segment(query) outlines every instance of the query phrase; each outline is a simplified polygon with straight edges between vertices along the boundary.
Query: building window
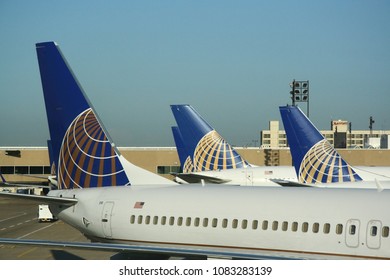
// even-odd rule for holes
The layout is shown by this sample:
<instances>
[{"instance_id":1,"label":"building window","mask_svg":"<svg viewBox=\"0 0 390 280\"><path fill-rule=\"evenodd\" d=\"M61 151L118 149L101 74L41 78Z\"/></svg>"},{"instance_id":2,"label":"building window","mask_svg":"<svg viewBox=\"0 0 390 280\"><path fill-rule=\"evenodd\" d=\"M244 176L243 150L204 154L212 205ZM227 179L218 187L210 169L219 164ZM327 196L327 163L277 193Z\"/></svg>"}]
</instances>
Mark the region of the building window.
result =
<instances>
[{"instance_id":1,"label":"building window","mask_svg":"<svg viewBox=\"0 0 390 280\"><path fill-rule=\"evenodd\" d=\"M15 174L29 174L29 167L27 166L15 166Z\"/></svg>"},{"instance_id":2,"label":"building window","mask_svg":"<svg viewBox=\"0 0 390 280\"><path fill-rule=\"evenodd\" d=\"M14 171L14 166L2 166L1 168L0 166L0 170L2 174L12 174L16 173Z\"/></svg>"},{"instance_id":3,"label":"building window","mask_svg":"<svg viewBox=\"0 0 390 280\"><path fill-rule=\"evenodd\" d=\"M30 174L44 174L44 167L42 166L30 166Z\"/></svg>"},{"instance_id":4,"label":"building window","mask_svg":"<svg viewBox=\"0 0 390 280\"><path fill-rule=\"evenodd\" d=\"M162 174L179 173L181 171L180 168L180 166L157 166L157 172L158 174Z\"/></svg>"}]
</instances>

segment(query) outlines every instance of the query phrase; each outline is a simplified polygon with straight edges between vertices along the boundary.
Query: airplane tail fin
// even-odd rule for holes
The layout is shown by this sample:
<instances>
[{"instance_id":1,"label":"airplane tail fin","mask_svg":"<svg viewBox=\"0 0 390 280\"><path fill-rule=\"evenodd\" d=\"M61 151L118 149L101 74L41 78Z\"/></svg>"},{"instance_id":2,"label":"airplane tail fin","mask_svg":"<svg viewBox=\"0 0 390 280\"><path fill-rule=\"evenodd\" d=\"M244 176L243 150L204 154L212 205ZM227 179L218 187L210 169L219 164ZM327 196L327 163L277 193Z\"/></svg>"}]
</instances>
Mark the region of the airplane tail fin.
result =
<instances>
[{"instance_id":1,"label":"airplane tail fin","mask_svg":"<svg viewBox=\"0 0 390 280\"><path fill-rule=\"evenodd\" d=\"M202 171L228 169L240 168L249 166L249 164L234 150L232 146L223 139L190 105L171 105L171 109L176 121L186 149L191 158L194 167L194 171Z\"/></svg>"},{"instance_id":2,"label":"airplane tail fin","mask_svg":"<svg viewBox=\"0 0 390 280\"><path fill-rule=\"evenodd\" d=\"M191 158L184 144L184 142L180 131L178 127L174 126L176 127L172 127L172 131L180 162L181 166L182 172L187 173L191 172L194 170Z\"/></svg>"},{"instance_id":3,"label":"airplane tail fin","mask_svg":"<svg viewBox=\"0 0 390 280\"><path fill-rule=\"evenodd\" d=\"M361 181L361 178L322 135L317 129L299 108L295 106L281 106L280 111L284 127L298 178L300 183L324 183Z\"/></svg>"},{"instance_id":4,"label":"airplane tail fin","mask_svg":"<svg viewBox=\"0 0 390 280\"><path fill-rule=\"evenodd\" d=\"M121 186L135 184L164 183L173 182L135 166L130 163L123 158L110 138L107 132L59 48L55 42L36 43L36 48L46 109L51 139L52 157L56 165L57 170L58 188L75 188Z\"/></svg>"}]
</instances>

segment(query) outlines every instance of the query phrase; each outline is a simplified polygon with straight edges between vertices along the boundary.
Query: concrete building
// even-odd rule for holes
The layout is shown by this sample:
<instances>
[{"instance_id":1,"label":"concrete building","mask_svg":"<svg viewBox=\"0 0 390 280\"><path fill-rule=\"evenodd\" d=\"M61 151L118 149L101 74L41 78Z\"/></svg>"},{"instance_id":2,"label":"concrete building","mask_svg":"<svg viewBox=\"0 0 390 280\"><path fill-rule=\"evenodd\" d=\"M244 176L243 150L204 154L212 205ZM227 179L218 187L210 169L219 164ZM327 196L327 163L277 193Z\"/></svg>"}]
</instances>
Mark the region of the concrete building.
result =
<instances>
[{"instance_id":1,"label":"concrete building","mask_svg":"<svg viewBox=\"0 0 390 280\"><path fill-rule=\"evenodd\" d=\"M385 149L389 149L389 140L390 130L355 130L349 131L349 122L344 120L335 120L331 122L331 130L322 130L320 131L327 140L336 148L354 148ZM279 125L279 121L269 121L269 130L262 130L260 133L260 147L264 149L270 148L275 149L284 148L288 147L286 135L284 130L280 130Z\"/></svg>"}]
</instances>

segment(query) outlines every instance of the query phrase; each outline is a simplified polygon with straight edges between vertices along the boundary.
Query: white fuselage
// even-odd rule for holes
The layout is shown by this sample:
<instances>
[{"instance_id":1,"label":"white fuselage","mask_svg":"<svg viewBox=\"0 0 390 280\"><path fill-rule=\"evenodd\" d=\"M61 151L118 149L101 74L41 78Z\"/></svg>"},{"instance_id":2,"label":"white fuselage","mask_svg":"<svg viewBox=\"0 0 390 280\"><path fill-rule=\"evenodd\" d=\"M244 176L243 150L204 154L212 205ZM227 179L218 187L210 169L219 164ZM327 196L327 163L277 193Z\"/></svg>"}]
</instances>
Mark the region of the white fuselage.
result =
<instances>
[{"instance_id":1,"label":"white fuselage","mask_svg":"<svg viewBox=\"0 0 390 280\"><path fill-rule=\"evenodd\" d=\"M389 234L390 218L390 190L379 191L367 189L330 189L310 188L252 187L213 185L208 186L192 185L182 185L169 187L117 187L51 191L48 196L75 197L79 203L67 209L51 207L53 213L92 239L108 242L135 244L150 244L171 247L192 247L204 249L211 248L215 250L235 250L253 254L262 251L275 251L281 254L304 253L311 257L318 256L329 258L390 258L390 238Z\"/></svg>"},{"instance_id":2,"label":"white fuselage","mask_svg":"<svg viewBox=\"0 0 390 280\"><path fill-rule=\"evenodd\" d=\"M284 180L292 182L297 182L297 178L294 166L252 166L254 167L208 171L204 171L194 172L194 174L207 176L227 181L225 184L231 185L252 186L262 186L279 185L271 180ZM390 167L355 166L354 169L364 181L372 181L376 180L383 181L390 181ZM320 184L317 185L320 187L325 187ZM332 187L332 185L327 184L326 186ZM371 186L375 188L375 185L371 184Z\"/></svg>"}]
</instances>

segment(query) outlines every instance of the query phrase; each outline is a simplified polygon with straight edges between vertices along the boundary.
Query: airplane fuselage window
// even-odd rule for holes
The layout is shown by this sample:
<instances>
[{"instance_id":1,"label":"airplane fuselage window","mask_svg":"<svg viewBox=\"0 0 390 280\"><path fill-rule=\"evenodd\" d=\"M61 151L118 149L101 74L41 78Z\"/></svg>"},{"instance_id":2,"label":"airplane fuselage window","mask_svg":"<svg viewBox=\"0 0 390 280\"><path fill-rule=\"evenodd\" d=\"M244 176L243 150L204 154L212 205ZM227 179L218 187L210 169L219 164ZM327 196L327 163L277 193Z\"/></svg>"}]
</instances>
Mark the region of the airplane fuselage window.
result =
<instances>
[{"instance_id":1,"label":"airplane fuselage window","mask_svg":"<svg viewBox=\"0 0 390 280\"><path fill-rule=\"evenodd\" d=\"M349 230L349 234L351 235L355 235L356 231L356 226L355 225L351 225Z\"/></svg>"},{"instance_id":2,"label":"airplane fuselage window","mask_svg":"<svg viewBox=\"0 0 390 280\"><path fill-rule=\"evenodd\" d=\"M242 219L241 227L242 229L246 229L247 227L248 222L245 218L243 221Z\"/></svg>"},{"instance_id":3,"label":"airplane fuselage window","mask_svg":"<svg viewBox=\"0 0 390 280\"><path fill-rule=\"evenodd\" d=\"M308 232L308 223L306 222L305 221L302 225L302 232Z\"/></svg>"},{"instance_id":4,"label":"airplane fuselage window","mask_svg":"<svg viewBox=\"0 0 390 280\"><path fill-rule=\"evenodd\" d=\"M389 227L388 226L384 226L382 229L382 237L389 237Z\"/></svg>"},{"instance_id":5,"label":"airplane fuselage window","mask_svg":"<svg viewBox=\"0 0 390 280\"><path fill-rule=\"evenodd\" d=\"M289 222L291 225L290 232L300 232L305 233L309 232L309 228L311 227L311 232L315 234L321 233L320 228L322 225L322 233L326 235L331 234L331 224L327 223L321 224L317 222L312 223L302 222L299 228L300 223L296 222L297 221L291 222L285 221L281 222L274 220L270 226L268 220L262 220L234 219L230 220L226 218L222 219L220 224L218 222L218 218L196 217L179 217L169 216L168 223L169 226L188 227L199 227L200 225L205 228L207 227L228 229L230 224L232 229L238 229L239 227L244 230L258 230L265 231L272 230L272 232L289 232ZM160 220L160 225L164 226L167 225L167 216L131 215L129 220L131 224L158 225ZM367 226L368 234L373 237L377 236L379 232L383 238L388 238L390 234L389 226ZM347 229L350 236L358 234L358 227L355 225L349 225L348 229ZM335 224L335 234L339 235L343 234L343 230L344 224L340 223ZM249 227L248 228L248 223L253 226ZM259 223L261 223L261 227L259 227ZM281 223L281 227L279 227L279 223Z\"/></svg>"},{"instance_id":6,"label":"airplane fuselage window","mask_svg":"<svg viewBox=\"0 0 390 280\"><path fill-rule=\"evenodd\" d=\"M297 222L293 222L292 225L292 231L295 232L298 230L298 223Z\"/></svg>"},{"instance_id":7,"label":"airplane fuselage window","mask_svg":"<svg viewBox=\"0 0 390 280\"><path fill-rule=\"evenodd\" d=\"M376 226L372 226L370 232L371 236L377 236L377 227Z\"/></svg>"},{"instance_id":8,"label":"airplane fuselage window","mask_svg":"<svg viewBox=\"0 0 390 280\"><path fill-rule=\"evenodd\" d=\"M255 230L258 228L258 220L253 220L252 225L252 229Z\"/></svg>"},{"instance_id":9,"label":"airplane fuselage window","mask_svg":"<svg viewBox=\"0 0 390 280\"><path fill-rule=\"evenodd\" d=\"M312 229L313 233L318 233L319 231L319 223L315 222L317 223L313 223L313 225Z\"/></svg>"},{"instance_id":10,"label":"airplane fuselage window","mask_svg":"<svg viewBox=\"0 0 390 280\"><path fill-rule=\"evenodd\" d=\"M337 224L336 227L336 234L341 235L343 231L343 225L341 224Z\"/></svg>"},{"instance_id":11,"label":"airplane fuselage window","mask_svg":"<svg viewBox=\"0 0 390 280\"><path fill-rule=\"evenodd\" d=\"M329 223L325 223L323 227L323 233L328 234L330 233L330 224Z\"/></svg>"},{"instance_id":12,"label":"airplane fuselage window","mask_svg":"<svg viewBox=\"0 0 390 280\"><path fill-rule=\"evenodd\" d=\"M186 219L186 226L191 226L191 219L192 218L188 217Z\"/></svg>"}]
</instances>

